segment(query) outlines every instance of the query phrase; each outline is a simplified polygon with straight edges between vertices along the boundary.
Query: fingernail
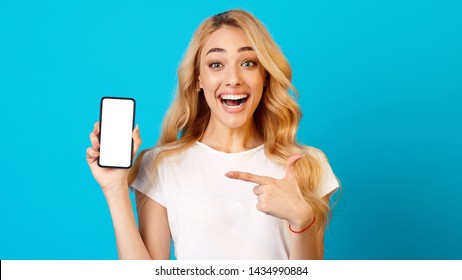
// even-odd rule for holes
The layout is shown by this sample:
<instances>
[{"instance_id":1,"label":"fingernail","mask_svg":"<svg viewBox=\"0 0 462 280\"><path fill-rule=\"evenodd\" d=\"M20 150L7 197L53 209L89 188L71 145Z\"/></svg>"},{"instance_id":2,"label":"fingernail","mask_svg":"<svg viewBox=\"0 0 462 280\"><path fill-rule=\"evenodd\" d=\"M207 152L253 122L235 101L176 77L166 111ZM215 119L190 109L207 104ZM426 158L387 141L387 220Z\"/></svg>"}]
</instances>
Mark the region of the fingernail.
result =
<instances>
[{"instance_id":1,"label":"fingernail","mask_svg":"<svg viewBox=\"0 0 462 280\"><path fill-rule=\"evenodd\" d=\"M229 178L233 178L234 173L232 172L228 172L224 174L225 176Z\"/></svg>"}]
</instances>

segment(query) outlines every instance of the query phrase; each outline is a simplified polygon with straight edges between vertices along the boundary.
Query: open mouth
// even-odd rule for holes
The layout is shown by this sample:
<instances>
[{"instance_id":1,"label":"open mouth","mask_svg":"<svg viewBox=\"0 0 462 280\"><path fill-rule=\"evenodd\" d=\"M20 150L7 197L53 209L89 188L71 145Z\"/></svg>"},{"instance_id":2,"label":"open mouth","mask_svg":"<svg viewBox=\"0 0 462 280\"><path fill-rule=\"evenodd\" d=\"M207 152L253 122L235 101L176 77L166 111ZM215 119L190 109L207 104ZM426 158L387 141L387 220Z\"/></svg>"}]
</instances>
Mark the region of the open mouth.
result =
<instances>
[{"instance_id":1,"label":"open mouth","mask_svg":"<svg viewBox=\"0 0 462 280\"><path fill-rule=\"evenodd\" d=\"M219 96L223 105L229 108L237 108L243 106L247 100L249 96L246 94L233 94L235 95L227 94L223 94Z\"/></svg>"}]
</instances>

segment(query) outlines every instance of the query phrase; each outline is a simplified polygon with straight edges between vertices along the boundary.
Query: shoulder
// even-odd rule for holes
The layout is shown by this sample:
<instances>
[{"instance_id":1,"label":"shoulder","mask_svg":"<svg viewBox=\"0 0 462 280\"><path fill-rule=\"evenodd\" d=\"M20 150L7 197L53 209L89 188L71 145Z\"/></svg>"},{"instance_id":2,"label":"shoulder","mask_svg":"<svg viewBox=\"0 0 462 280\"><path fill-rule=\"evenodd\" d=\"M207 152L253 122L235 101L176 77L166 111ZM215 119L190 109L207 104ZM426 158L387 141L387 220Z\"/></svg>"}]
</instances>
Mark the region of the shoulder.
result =
<instances>
[{"instance_id":1,"label":"shoulder","mask_svg":"<svg viewBox=\"0 0 462 280\"><path fill-rule=\"evenodd\" d=\"M302 146L303 151L308 155L321 162L327 161L327 157L325 153L320 149L312 146Z\"/></svg>"},{"instance_id":2,"label":"shoulder","mask_svg":"<svg viewBox=\"0 0 462 280\"><path fill-rule=\"evenodd\" d=\"M138 154L137 159L135 165L135 169L138 165L141 169L151 168L153 167L156 160L161 150L158 146L154 146L154 147L149 148L142 151Z\"/></svg>"},{"instance_id":3,"label":"shoulder","mask_svg":"<svg viewBox=\"0 0 462 280\"><path fill-rule=\"evenodd\" d=\"M329 161L325 153L320 149L315 147L309 146L303 146L304 151L310 159L318 163L319 165L322 177L326 176L327 175L328 177L331 172L332 174L332 169L330 165Z\"/></svg>"},{"instance_id":4,"label":"shoulder","mask_svg":"<svg viewBox=\"0 0 462 280\"><path fill-rule=\"evenodd\" d=\"M184 158L185 155L189 153L192 147L186 147L175 145L158 145L151 148L145 150L140 153L139 157L142 157L142 165L151 165L155 162L160 165L167 162L177 162Z\"/></svg>"},{"instance_id":5,"label":"shoulder","mask_svg":"<svg viewBox=\"0 0 462 280\"><path fill-rule=\"evenodd\" d=\"M320 170L320 178L319 187L318 191L321 197L331 194L340 187L340 182L334 173L328 159L326 155L323 151L318 148L308 146L302 147L306 153L312 158L319 162Z\"/></svg>"},{"instance_id":6,"label":"shoulder","mask_svg":"<svg viewBox=\"0 0 462 280\"><path fill-rule=\"evenodd\" d=\"M151 147L153 148L146 149L140 152L139 156L137 157L141 159L141 164L144 166L151 164L156 158L159 152L159 149L156 147Z\"/></svg>"}]
</instances>

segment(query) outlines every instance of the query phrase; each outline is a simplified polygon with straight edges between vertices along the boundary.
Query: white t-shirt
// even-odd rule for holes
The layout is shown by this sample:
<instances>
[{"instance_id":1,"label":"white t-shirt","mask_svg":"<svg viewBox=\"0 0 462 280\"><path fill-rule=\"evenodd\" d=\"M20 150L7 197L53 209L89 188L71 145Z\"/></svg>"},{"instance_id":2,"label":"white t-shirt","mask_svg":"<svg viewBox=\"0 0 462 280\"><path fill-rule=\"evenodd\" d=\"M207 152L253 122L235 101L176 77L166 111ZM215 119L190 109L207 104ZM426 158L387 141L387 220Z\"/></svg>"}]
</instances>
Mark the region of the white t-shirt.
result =
<instances>
[{"instance_id":1,"label":"white t-shirt","mask_svg":"<svg viewBox=\"0 0 462 280\"><path fill-rule=\"evenodd\" d=\"M226 153L218 151L202 143L198 142L180 155L170 156L159 164L157 177L152 176L152 164L160 148L154 148L145 154L137 177L132 184L133 188L143 193L166 208L177 259L289 259L289 235L287 222L263 213L256 209L257 198L253 191L254 183L228 178L224 174L229 171L244 171L259 175L282 179L285 175L285 166L268 159L265 154L263 145L247 151L235 153ZM320 195L324 196L339 187L339 183L326 159L321 156L323 173L319 190Z\"/></svg>"}]
</instances>

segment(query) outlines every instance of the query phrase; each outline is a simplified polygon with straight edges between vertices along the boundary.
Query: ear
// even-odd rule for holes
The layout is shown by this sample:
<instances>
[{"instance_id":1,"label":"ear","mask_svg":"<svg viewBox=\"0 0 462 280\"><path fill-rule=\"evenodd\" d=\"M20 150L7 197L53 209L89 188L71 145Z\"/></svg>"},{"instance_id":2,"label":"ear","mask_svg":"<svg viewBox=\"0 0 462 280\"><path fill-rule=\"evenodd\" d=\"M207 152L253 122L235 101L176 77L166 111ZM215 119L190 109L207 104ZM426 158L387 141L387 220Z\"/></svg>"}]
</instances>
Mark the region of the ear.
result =
<instances>
[{"instance_id":1,"label":"ear","mask_svg":"<svg viewBox=\"0 0 462 280\"><path fill-rule=\"evenodd\" d=\"M203 88L201 80L200 73L198 76L199 88Z\"/></svg>"}]
</instances>

